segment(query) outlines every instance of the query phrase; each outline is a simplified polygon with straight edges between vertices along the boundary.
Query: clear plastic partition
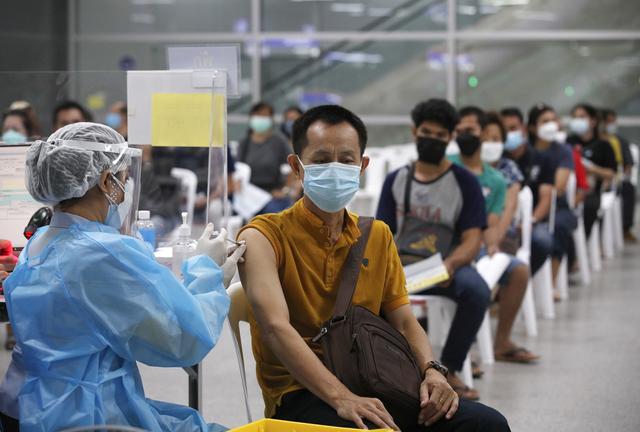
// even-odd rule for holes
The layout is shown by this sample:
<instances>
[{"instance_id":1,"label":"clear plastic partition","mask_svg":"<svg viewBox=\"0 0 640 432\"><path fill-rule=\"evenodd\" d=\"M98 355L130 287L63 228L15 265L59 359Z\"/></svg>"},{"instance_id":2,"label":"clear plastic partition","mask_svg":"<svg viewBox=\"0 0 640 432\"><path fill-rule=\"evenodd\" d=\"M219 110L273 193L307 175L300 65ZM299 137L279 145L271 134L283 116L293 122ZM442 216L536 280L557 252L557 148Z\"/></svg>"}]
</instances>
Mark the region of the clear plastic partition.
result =
<instances>
[{"instance_id":1,"label":"clear plastic partition","mask_svg":"<svg viewBox=\"0 0 640 432\"><path fill-rule=\"evenodd\" d=\"M205 105L205 113L194 111L192 120L203 118L212 134L194 144L193 135L188 129L172 142L163 141L163 145L159 146L129 140L131 146L141 148L143 155L139 209L150 211L155 227L158 246L168 246L176 237L176 230L181 223L181 213L186 210L189 214L188 223L192 225L192 237L197 238L208 220L213 221L218 229L228 224L227 155L225 80L220 73L215 80L205 85L204 99L199 100L200 107ZM3 112L16 108L28 113L31 125L27 139L45 139L58 127L66 123L85 119L110 125L128 139L130 130L127 91L127 75L126 71L30 72L16 71L12 72L0 72L0 104ZM180 121L180 108L174 105L170 97L165 100L164 127L155 131L174 138L179 130L171 121ZM54 117L56 108L69 101L77 102L85 113L68 105ZM193 124L198 125L202 121L196 120Z\"/></svg>"}]
</instances>

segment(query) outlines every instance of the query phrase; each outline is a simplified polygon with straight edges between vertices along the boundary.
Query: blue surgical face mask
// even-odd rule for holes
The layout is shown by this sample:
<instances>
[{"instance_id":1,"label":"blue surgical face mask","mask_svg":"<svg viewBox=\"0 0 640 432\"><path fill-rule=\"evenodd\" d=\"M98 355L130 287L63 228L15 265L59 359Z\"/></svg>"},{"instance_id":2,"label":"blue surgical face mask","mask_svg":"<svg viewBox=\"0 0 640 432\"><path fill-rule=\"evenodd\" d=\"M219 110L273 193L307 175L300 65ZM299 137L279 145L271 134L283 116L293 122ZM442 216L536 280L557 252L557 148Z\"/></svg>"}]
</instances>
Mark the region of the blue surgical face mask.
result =
<instances>
[{"instance_id":1,"label":"blue surgical face mask","mask_svg":"<svg viewBox=\"0 0 640 432\"><path fill-rule=\"evenodd\" d=\"M106 115L105 120L105 124L113 129L118 129L122 124L122 119L120 114L111 112Z\"/></svg>"},{"instance_id":2,"label":"blue surgical face mask","mask_svg":"<svg viewBox=\"0 0 640 432\"><path fill-rule=\"evenodd\" d=\"M251 116L249 122L249 126L254 132L259 133L263 133L269 130L273 127L273 121L271 117L263 116Z\"/></svg>"},{"instance_id":3,"label":"blue surgical face mask","mask_svg":"<svg viewBox=\"0 0 640 432\"><path fill-rule=\"evenodd\" d=\"M322 210L328 213L335 213L345 208L359 189L360 183L360 176L361 166L351 165L334 162L323 164L303 165L304 169L304 173L303 186L305 195L316 205Z\"/></svg>"},{"instance_id":4,"label":"blue surgical face mask","mask_svg":"<svg viewBox=\"0 0 640 432\"><path fill-rule=\"evenodd\" d=\"M26 136L12 129L10 129L3 133L0 140L7 144L19 144L24 143L28 140Z\"/></svg>"},{"instance_id":5,"label":"blue surgical face mask","mask_svg":"<svg viewBox=\"0 0 640 432\"><path fill-rule=\"evenodd\" d=\"M105 219L104 224L110 226L116 230L120 231L125 220L130 211L133 198L133 189L134 187L133 182L130 178L124 186L121 181L116 177L112 175L112 177L117 186L122 190L124 198L122 202L118 204L114 201L114 199L107 194L105 195L109 203L109 207L106 219Z\"/></svg>"},{"instance_id":6,"label":"blue surgical face mask","mask_svg":"<svg viewBox=\"0 0 640 432\"><path fill-rule=\"evenodd\" d=\"M286 120L282 125L282 129L285 134L287 137L291 137L294 120Z\"/></svg>"},{"instance_id":7,"label":"blue surgical face mask","mask_svg":"<svg viewBox=\"0 0 640 432\"><path fill-rule=\"evenodd\" d=\"M504 144L504 149L508 151L514 151L524 143L524 136L521 130L514 130L516 131L511 131L507 133L507 138Z\"/></svg>"}]
</instances>

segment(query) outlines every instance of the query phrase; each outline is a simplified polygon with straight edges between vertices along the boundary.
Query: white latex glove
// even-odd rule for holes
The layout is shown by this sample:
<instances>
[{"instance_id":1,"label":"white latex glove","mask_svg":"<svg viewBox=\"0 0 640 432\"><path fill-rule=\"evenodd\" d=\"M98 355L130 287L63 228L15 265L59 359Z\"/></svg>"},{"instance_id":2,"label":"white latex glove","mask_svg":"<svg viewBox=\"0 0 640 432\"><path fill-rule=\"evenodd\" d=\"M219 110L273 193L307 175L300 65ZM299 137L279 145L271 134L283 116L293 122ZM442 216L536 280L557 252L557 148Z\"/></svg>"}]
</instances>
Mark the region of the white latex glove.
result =
<instances>
[{"instance_id":1,"label":"white latex glove","mask_svg":"<svg viewBox=\"0 0 640 432\"><path fill-rule=\"evenodd\" d=\"M214 230L213 224L209 223L206 227L203 233L197 242L196 251L196 255L207 255L222 268L227 258L227 248L226 241L227 231L223 228L217 237L211 238Z\"/></svg>"},{"instance_id":2,"label":"white latex glove","mask_svg":"<svg viewBox=\"0 0 640 432\"><path fill-rule=\"evenodd\" d=\"M230 249L234 251L227 259L225 263L221 266L223 273L223 280L224 286L228 288L237 270L237 262L244 262L243 254L246 250L246 245L243 241L239 246L234 246Z\"/></svg>"}]
</instances>

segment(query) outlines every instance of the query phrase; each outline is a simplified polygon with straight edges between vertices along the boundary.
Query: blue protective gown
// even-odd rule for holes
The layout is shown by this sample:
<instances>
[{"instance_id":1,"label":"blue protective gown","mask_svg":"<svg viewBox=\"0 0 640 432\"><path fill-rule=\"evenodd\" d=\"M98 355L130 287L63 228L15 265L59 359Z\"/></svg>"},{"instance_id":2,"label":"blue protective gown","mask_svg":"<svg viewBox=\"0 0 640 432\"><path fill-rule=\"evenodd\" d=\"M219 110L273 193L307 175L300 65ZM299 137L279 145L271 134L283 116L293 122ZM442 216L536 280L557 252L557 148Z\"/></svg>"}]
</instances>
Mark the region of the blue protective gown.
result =
<instances>
[{"instance_id":1,"label":"blue protective gown","mask_svg":"<svg viewBox=\"0 0 640 432\"><path fill-rule=\"evenodd\" d=\"M216 343L227 315L230 302L223 285L221 269L207 256L196 256L188 260L183 267L184 285L164 266L156 262L152 253L141 240L120 234L111 227L62 213L55 213L51 228L67 223L37 255L29 257L29 246L40 236L45 234L48 228L40 229L24 250L14 271L4 283L7 306L17 342L9 370L0 390L0 410L16 418L15 408L19 409L21 431L51 431L77 426L100 424L129 425L152 431L215 431L226 429L217 425L208 425L196 411L187 407L146 399L136 360L152 366L171 367L189 366L200 362Z\"/></svg>"}]
</instances>

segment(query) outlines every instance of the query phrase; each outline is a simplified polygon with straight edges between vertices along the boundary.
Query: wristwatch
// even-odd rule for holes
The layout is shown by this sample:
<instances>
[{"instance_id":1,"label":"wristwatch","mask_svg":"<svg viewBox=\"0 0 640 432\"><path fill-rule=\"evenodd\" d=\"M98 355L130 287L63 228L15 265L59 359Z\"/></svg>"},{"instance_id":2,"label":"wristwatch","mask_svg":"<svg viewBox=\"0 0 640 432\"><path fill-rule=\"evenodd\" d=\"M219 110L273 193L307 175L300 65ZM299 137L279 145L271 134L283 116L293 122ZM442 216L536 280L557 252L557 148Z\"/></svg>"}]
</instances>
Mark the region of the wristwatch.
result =
<instances>
[{"instance_id":1,"label":"wristwatch","mask_svg":"<svg viewBox=\"0 0 640 432\"><path fill-rule=\"evenodd\" d=\"M426 372L430 369L434 369L440 373L446 378L448 375L448 368L441 363L435 360L433 360L428 362L423 372L423 376L426 376Z\"/></svg>"}]
</instances>

